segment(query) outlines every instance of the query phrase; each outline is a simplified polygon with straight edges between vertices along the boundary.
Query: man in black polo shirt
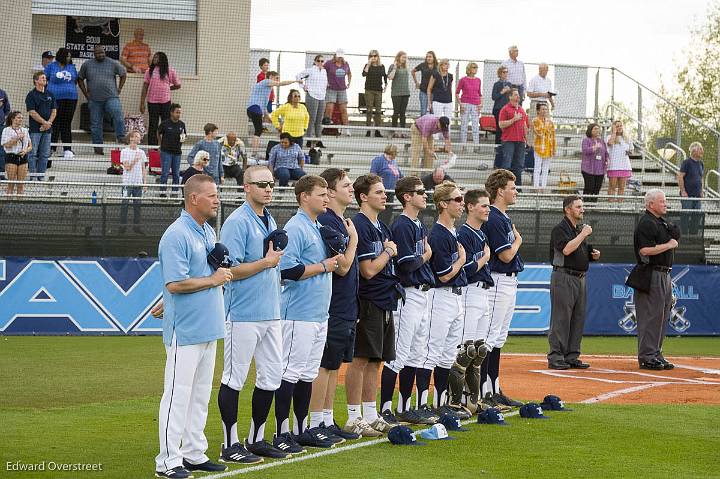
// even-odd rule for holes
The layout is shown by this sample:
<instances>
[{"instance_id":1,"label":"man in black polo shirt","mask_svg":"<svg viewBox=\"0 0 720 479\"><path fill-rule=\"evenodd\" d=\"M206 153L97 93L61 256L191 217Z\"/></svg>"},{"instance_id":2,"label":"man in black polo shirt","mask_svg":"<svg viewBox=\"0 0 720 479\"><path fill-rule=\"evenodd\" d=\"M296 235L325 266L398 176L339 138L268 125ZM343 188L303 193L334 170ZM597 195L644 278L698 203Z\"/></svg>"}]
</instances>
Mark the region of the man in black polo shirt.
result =
<instances>
[{"instance_id":1,"label":"man in black polo shirt","mask_svg":"<svg viewBox=\"0 0 720 479\"><path fill-rule=\"evenodd\" d=\"M673 369L674 365L664 359L662 352L662 345L665 333L665 325L668 320L672 304L672 287L670 275L674 257L674 249L678 247L678 240L680 236L679 228L669 223L661 216L667 213L665 193L658 189L651 189L645 193L646 212L640 219L634 233L634 249L638 264L647 264L652 269L649 294L636 289L634 293L634 299L636 311L638 346L638 358L640 369L662 370Z\"/></svg>"},{"instance_id":2,"label":"man in black polo shirt","mask_svg":"<svg viewBox=\"0 0 720 479\"><path fill-rule=\"evenodd\" d=\"M584 206L581 198L576 195L566 196L563 202L564 219L554 227L551 234L550 261L553 266L551 281L551 320L548 338L550 348L548 355L548 368L561 370L573 368L582 369L588 368L589 364L582 362L579 358L586 312L586 289L585 276L589 266L589 261L597 261L601 253L585 242L592 232L591 226L580 223L584 215Z\"/></svg>"},{"instance_id":3,"label":"man in black polo shirt","mask_svg":"<svg viewBox=\"0 0 720 479\"><path fill-rule=\"evenodd\" d=\"M34 88L26 95L26 106L29 116L29 133L32 146L32 151L28 159L30 180L43 181L48 164L53 123L57 113L57 105L54 95L47 90L47 78L43 72L36 72L33 76Z\"/></svg>"}]
</instances>

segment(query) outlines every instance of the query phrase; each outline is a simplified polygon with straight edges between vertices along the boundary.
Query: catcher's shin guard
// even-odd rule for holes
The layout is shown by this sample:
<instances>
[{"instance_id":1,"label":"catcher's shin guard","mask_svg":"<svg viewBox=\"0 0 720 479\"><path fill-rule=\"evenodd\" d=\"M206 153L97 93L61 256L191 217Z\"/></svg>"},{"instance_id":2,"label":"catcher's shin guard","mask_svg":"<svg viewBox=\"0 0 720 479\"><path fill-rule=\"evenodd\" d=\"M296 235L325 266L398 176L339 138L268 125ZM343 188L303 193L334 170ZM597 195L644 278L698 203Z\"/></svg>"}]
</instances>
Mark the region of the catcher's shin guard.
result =
<instances>
[{"instance_id":1,"label":"catcher's shin guard","mask_svg":"<svg viewBox=\"0 0 720 479\"><path fill-rule=\"evenodd\" d=\"M448 384L449 390L449 404L452 406L461 406L462 395L465 384L466 369L472 362L476 355L476 351L473 341L470 340L458 347L458 353L456 359L451 368Z\"/></svg>"}]
</instances>

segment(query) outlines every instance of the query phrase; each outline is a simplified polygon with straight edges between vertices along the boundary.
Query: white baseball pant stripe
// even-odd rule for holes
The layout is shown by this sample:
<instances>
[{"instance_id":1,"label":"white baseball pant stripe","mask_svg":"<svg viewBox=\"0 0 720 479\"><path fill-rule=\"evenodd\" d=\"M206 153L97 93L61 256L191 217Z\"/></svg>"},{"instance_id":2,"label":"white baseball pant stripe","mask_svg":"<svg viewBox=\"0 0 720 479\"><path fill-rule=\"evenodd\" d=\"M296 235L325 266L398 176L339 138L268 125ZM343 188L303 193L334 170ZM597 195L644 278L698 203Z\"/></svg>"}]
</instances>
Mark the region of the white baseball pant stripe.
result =
<instances>
[{"instance_id":1,"label":"white baseball pant stripe","mask_svg":"<svg viewBox=\"0 0 720 479\"><path fill-rule=\"evenodd\" d=\"M253 357L255 358L256 372L255 386L266 391L273 391L279 388L282 377L282 329L280 320L272 320L268 321L240 322L227 321L225 325L224 362L222 378L221 382L235 390L240 391L244 386Z\"/></svg>"},{"instance_id":2,"label":"white baseball pant stripe","mask_svg":"<svg viewBox=\"0 0 720 479\"><path fill-rule=\"evenodd\" d=\"M299 381L312 382L318 374L327 336L327 321L319 322L285 320L281 321L283 342L281 367L282 365L282 379L295 384Z\"/></svg>"},{"instance_id":3,"label":"white baseball pant stripe","mask_svg":"<svg viewBox=\"0 0 720 479\"><path fill-rule=\"evenodd\" d=\"M183 465L183 458L194 464L204 463L210 459L205 455L208 445L204 432L213 379L216 349L216 341L212 341L193 345L178 346L174 334L170 346L166 346L166 361L164 377L164 390L159 409L159 433L160 451L156 458L156 471L163 471Z\"/></svg>"},{"instance_id":4,"label":"white baseball pant stripe","mask_svg":"<svg viewBox=\"0 0 720 479\"><path fill-rule=\"evenodd\" d=\"M518 282L517 276L507 276L503 273L490 273L495 285L489 289L488 301L489 313L490 318L488 331L485 340L489 348L500 348L505 344L515 307Z\"/></svg>"},{"instance_id":5,"label":"white baseball pant stripe","mask_svg":"<svg viewBox=\"0 0 720 479\"><path fill-rule=\"evenodd\" d=\"M428 311L428 292L412 287L405 288L406 296L405 302L399 301L398 309L393 315L395 330L395 347L396 357L394 361L385 363L386 366L397 373L407 365L414 366L412 352L413 344L426 342L429 333L427 317Z\"/></svg>"},{"instance_id":6,"label":"white baseball pant stripe","mask_svg":"<svg viewBox=\"0 0 720 479\"><path fill-rule=\"evenodd\" d=\"M482 339L486 338L490 323L489 312L488 297L490 289L483 289L483 282L476 282L462 288L463 307L465 320L465 327L462 335L461 344L469 340Z\"/></svg>"}]
</instances>

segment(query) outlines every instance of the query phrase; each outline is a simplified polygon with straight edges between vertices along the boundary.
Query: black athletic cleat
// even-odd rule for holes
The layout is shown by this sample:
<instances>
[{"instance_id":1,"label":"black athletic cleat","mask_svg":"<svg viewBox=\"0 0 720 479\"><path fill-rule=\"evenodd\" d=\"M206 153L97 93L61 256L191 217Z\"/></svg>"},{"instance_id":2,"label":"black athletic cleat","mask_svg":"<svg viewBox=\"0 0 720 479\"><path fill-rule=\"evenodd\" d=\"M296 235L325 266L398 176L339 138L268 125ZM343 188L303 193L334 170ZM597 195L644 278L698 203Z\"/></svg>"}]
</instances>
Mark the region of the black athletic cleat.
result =
<instances>
[{"instance_id":1,"label":"black athletic cleat","mask_svg":"<svg viewBox=\"0 0 720 479\"><path fill-rule=\"evenodd\" d=\"M183 479L187 479L195 477L188 470L181 466L177 466L177 467L163 471L156 471L155 474L156 477L164 478Z\"/></svg>"},{"instance_id":2,"label":"black athletic cleat","mask_svg":"<svg viewBox=\"0 0 720 479\"><path fill-rule=\"evenodd\" d=\"M549 362L548 365L548 369L559 370L566 370L571 368L570 364L564 361L556 361L554 362Z\"/></svg>"},{"instance_id":3,"label":"black athletic cleat","mask_svg":"<svg viewBox=\"0 0 720 479\"><path fill-rule=\"evenodd\" d=\"M401 424L400 423L394 414L390 410L386 409L381 414L382 418L389 424L392 426L396 426Z\"/></svg>"},{"instance_id":4,"label":"black athletic cleat","mask_svg":"<svg viewBox=\"0 0 720 479\"><path fill-rule=\"evenodd\" d=\"M673 363L671 363L668 361L663 357L659 357L657 358L663 365L663 369L666 370L671 370L675 367Z\"/></svg>"},{"instance_id":5,"label":"black athletic cleat","mask_svg":"<svg viewBox=\"0 0 720 479\"><path fill-rule=\"evenodd\" d=\"M461 420L465 420L470 418L471 416L469 413L461 408L452 407L448 405L445 405L435 410L436 415L441 416L444 414L448 414L456 417Z\"/></svg>"},{"instance_id":6,"label":"black athletic cleat","mask_svg":"<svg viewBox=\"0 0 720 479\"><path fill-rule=\"evenodd\" d=\"M640 362L640 366L639 364L640 369L657 370L664 370L665 368L664 364L659 360L657 359L651 359L653 360L644 361Z\"/></svg>"},{"instance_id":7,"label":"black athletic cleat","mask_svg":"<svg viewBox=\"0 0 720 479\"><path fill-rule=\"evenodd\" d=\"M228 463L249 464L254 464L262 462L263 458L249 452L244 446L244 445L238 442L233 444L228 448L221 448L221 455L219 459L220 462Z\"/></svg>"},{"instance_id":8,"label":"black athletic cleat","mask_svg":"<svg viewBox=\"0 0 720 479\"><path fill-rule=\"evenodd\" d=\"M287 452L281 450L275 447L269 443L265 440L261 440L251 444L247 444L246 447L248 451L256 455L276 459L281 459L290 458L291 454Z\"/></svg>"},{"instance_id":9,"label":"black athletic cleat","mask_svg":"<svg viewBox=\"0 0 720 479\"><path fill-rule=\"evenodd\" d=\"M525 404L519 401L515 400L508 397L500 390L500 392L495 394L493 398L496 402L507 406L514 407L520 407Z\"/></svg>"},{"instance_id":10,"label":"black athletic cleat","mask_svg":"<svg viewBox=\"0 0 720 479\"><path fill-rule=\"evenodd\" d=\"M338 436L346 440L356 440L362 437L361 435L356 433L345 431L339 427L340 426L335 423L325 429L334 435Z\"/></svg>"},{"instance_id":11,"label":"black athletic cleat","mask_svg":"<svg viewBox=\"0 0 720 479\"><path fill-rule=\"evenodd\" d=\"M209 460L203 463L199 464L193 464L183 459L183 464L184 468L190 471L213 472L222 472L228 469L226 465L222 464L214 463Z\"/></svg>"},{"instance_id":12,"label":"black athletic cleat","mask_svg":"<svg viewBox=\"0 0 720 479\"><path fill-rule=\"evenodd\" d=\"M299 445L292 434L289 432L278 435L276 435L273 440L273 446L278 449L284 452L292 454L300 454L306 452L306 449Z\"/></svg>"},{"instance_id":13,"label":"black athletic cleat","mask_svg":"<svg viewBox=\"0 0 720 479\"><path fill-rule=\"evenodd\" d=\"M432 419L421 416L416 409L410 409L401 413L397 413L397 418L401 421L408 424L425 425L432 425L436 423Z\"/></svg>"},{"instance_id":14,"label":"black athletic cleat","mask_svg":"<svg viewBox=\"0 0 720 479\"><path fill-rule=\"evenodd\" d=\"M326 433L317 427L307 429L302 433L296 436L297 443L303 446L321 448L329 448L334 447L334 443Z\"/></svg>"},{"instance_id":15,"label":"black athletic cleat","mask_svg":"<svg viewBox=\"0 0 720 479\"><path fill-rule=\"evenodd\" d=\"M431 424L435 424L439 422L439 416L434 413L426 404L417 407L417 413L423 418L429 421L435 421Z\"/></svg>"},{"instance_id":16,"label":"black athletic cleat","mask_svg":"<svg viewBox=\"0 0 720 479\"><path fill-rule=\"evenodd\" d=\"M324 421L318 426L318 430L323 433L335 444L340 444L345 442L346 440L345 438L337 434L336 434L327 427L326 427Z\"/></svg>"},{"instance_id":17,"label":"black athletic cleat","mask_svg":"<svg viewBox=\"0 0 720 479\"><path fill-rule=\"evenodd\" d=\"M588 369L590 366L590 364L582 362L581 360L577 359L575 360L570 360L565 362L571 367L569 368L578 369Z\"/></svg>"}]
</instances>

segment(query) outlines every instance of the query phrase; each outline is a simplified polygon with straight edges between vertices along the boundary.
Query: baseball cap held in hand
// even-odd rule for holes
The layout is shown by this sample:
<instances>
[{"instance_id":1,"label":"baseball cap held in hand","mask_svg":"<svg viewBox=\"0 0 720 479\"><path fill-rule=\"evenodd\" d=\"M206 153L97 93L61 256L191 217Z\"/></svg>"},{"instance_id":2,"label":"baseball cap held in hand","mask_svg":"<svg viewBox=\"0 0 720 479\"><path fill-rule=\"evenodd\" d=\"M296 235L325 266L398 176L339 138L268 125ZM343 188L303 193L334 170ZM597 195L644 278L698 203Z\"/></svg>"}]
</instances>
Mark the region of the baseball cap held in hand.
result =
<instances>
[{"instance_id":1,"label":"baseball cap held in hand","mask_svg":"<svg viewBox=\"0 0 720 479\"><path fill-rule=\"evenodd\" d=\"M288 237L286 231L282 229L277 229L273 231L265 238L263 248L263 255L267 254L269 246L269 242L272 241L274 250L276 251L283 250L287 247L288 241Z\"/></svg>"},{"instance_id":2,"label":"baseball cap held in hand","mask_svg":"<svg viewBox=\"0 0 720 479\"><path fill-rule=\"evenodd\" d=\"M230 257L228 248L223 244L218 241L212 251L208 254L207 259L209 264L216 270L221 267L225 268L229 268L232 264Z\"/></svg>"}]
</instances>

